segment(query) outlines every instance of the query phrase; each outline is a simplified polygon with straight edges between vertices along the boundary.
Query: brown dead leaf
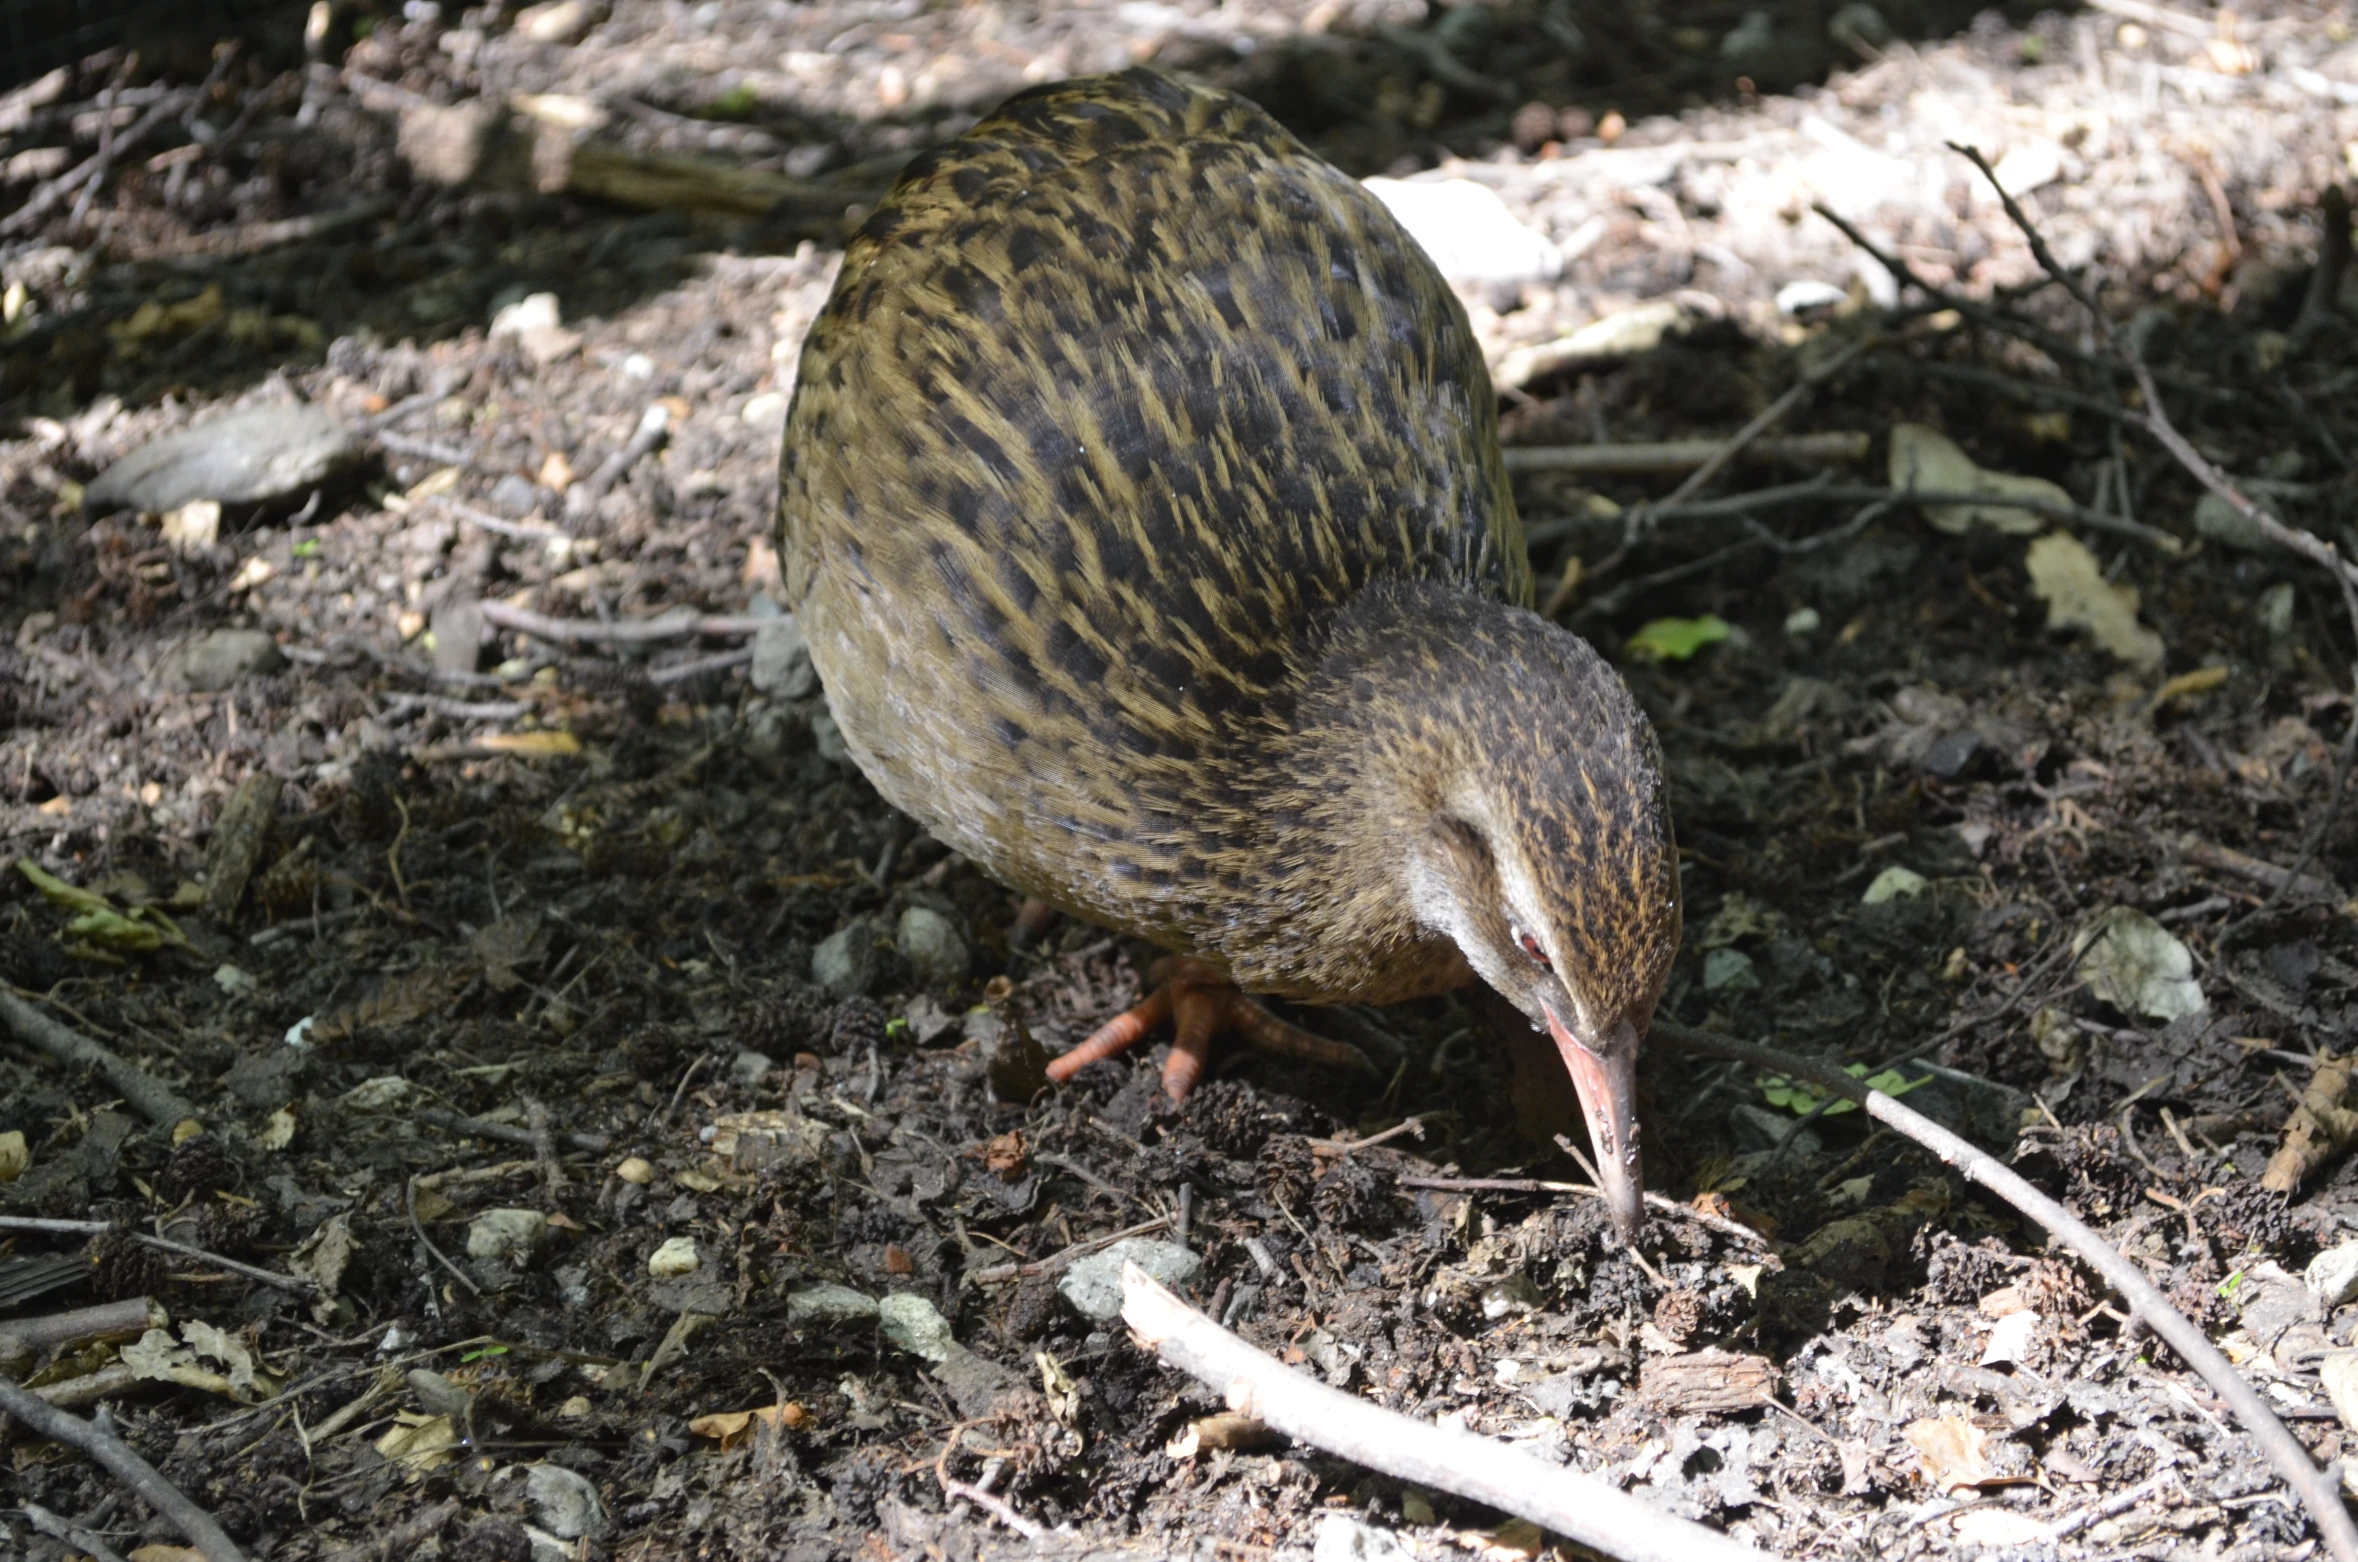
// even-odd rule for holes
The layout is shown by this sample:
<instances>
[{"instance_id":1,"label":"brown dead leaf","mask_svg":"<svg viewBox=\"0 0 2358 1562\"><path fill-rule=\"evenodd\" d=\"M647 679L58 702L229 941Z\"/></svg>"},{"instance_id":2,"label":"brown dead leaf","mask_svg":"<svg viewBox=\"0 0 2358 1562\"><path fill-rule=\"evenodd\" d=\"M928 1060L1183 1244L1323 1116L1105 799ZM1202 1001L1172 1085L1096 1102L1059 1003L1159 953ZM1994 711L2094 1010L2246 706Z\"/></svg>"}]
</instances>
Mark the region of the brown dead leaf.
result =
<instances>
[{"instance_id":1,"label":"brown dead leaf","mask_svg":"<svg viewBox=\"0 0 2358 1562\"><path fill-rule=\"evenodd\" d=\"M983 1158L986 1169L1008 1182L1019 1181L1024 1174L1027 1164L1028 1147L1024 1134L1018 1129L993 1137L983 1148Z\"/></svg>"},{"instance_id":2,"label":"brown dead leaf","mask_svg":"<svg viewBox=\"0 0 2358 1562\"><path fill-rule=\"evenodd\" d=\"M2261 1179L2264 1189L2290 1195L2311 1175L2358 1143L2358 1113L2345 1105L2352 1083L2352 1058L2321 1052L2308 1086L2286 1121L2281 1145L2271 1157Z\"/></svg>"},{"instance_id":3,"label":"brown dead leaf","mask_svg":"<svg viewBox=\"0 0 2358 1562\"><path fill-rule=\"evenodd\" d=\"M1903 1428L1902 1437L1918 1454L1920 1473L1935 1490L1946 1491L1977 1486L1994 1474L1986 1453L1988 1434L1963 1417L1953 1415L1920 1419Z\"/></svg>"},{"instance_id":4,"label":"brown dead leaf","mask_svg":"<svg viewBox=\"0 0 2358 1562\"><path fill-rule=\"evenodd\" d=\"M725 1449L733 1447L757 1421L797 1431L809 1428L815 1419L801 1402L789 1402L783 1405L772 1404L749 1410L713 1413L691 1419L687 1426L693 1435L717 1440Z\"/></svg>"}]
</instances>

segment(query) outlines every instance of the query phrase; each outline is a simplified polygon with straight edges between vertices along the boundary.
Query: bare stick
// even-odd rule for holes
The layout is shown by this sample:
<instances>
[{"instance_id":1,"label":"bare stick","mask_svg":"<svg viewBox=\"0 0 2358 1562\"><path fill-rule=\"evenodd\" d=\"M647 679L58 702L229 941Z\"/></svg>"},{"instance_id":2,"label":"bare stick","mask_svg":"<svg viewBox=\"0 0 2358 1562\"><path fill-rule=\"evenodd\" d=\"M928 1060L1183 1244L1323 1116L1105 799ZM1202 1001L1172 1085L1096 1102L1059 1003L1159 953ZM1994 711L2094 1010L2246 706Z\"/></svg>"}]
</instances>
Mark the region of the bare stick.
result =
<instances>
[{"instance_id":1,"label":"bare stick","mask_svg":"<svg viewBox=\"0 0 2358 1562\"><path fill-rule=\"evenodd\" d=\"M636 463L663 443L669 435L670 410L658 401L646 408L629 440L585 480L574 485L565 497L568 514L583 515L594 509L599 501L623 478Z\"/></svg>"},{"instance_id":2,"label":"bare stick","mask_svg":"<svg viewBox=\"0 0 2358 1562\"><path fill-rule=\"evenodd\" d=\"M279 1289L307 1296L316 1293L316 1283L303 1277L262 1269L186 1243L137 1231L123 1230L123 1235L133 1242L155 1250L181 1255ZM44 1217L0 1216L0 1230L18 1230L70 1235L96 1236L119 1228L102 1221Z\"/></svg>"},{"instance_id":3,"label":"bare stick","mask_svg":"<svg viewBox=\"0 0 2358 1562\"><path fill-rule=\"evenodd\" d=\"M148 1297L135 1298L42 1316L0 1323L0 1361L10 1361L47 1349L98 1340L136 1338L150 1328L164 1327L169 1321L164 1309Z\"/></svg>"},{"instance_id":4,"label":"bare stick","mask_svg":"<svg viewBox=\"0 0 2358 1562\"><path fill-rule=\"evenodd\" d=\"M451 1132L501 1143L530 1147L534 1144L533 1134L528 1129L467 1116L437 1108L417 1108L410 1113L412 1119ZM558 1136L571 1148L590 1153L602 1153L611 1148L611 1138L603 1134L568 1131Z\"/></svg>"},{"instance_id":5,"label":"bare stick","mask_svg":"<svg viewBox=\"0 0 2358 1562\"><path fill-rule=\"evenodd\" d=\"M1133 1263L1123 1266L1124 1320L1165 1361L1222 1394L1231 1409L1301 1441L1386 1475L1445 1491L1517 1516L1626 1562L1761 1562L1762 1553L1580 1472L1557 1466L1487 1438L1419 1422L1319 1382L1272 1359L1192 1308Z\"/></svg>"},{"instance_id":6,"label":"bare stick","mask_svg":"<svg viewBox=\"0 0 2358 1562\"><path fill-rule=\"evenodd\" d=\"M415 1193L419 1179L413 1175L404 1185L404 1210L415 1237L431 1256L465 1288L472 1297L481 1297L481 1288L426 1235L415 1209Z\"/></svg>"},{"instance_id":7,"label":"bare stick","mask_svg":"<svg viewBox=\"0 0 2358 1562\"><path fill-rule=\"evenodd\" d=\"M1510 446L1501 452L1509 473L1564 472L1595 476L1656 475L1725 465L1723 457L1744 454L1759 462L1788 462L1799 464L1860 461L1868 454L1872 437L1864 432L1849 431L1756 438L1746 447L1734 448L1734 439L1693 439L1632 443ZM1662 504L1675 503L1676 495Z\"/></svg>"},{"instance_id":8,"label":"bare stick","mask_svg":"<svg viewBox=\"0 0 2358 1562\"><path fill-rule=\"evenodd\" d=\"M99 1422L83 1420L57 1409L10 1380L0 1376L0 1411L41 1437L79 1450L112 1473L161 1516L170 1522L211 1562L244 1562L243 1553L210 1515L165 1480L151 1464Z\"/></svg>"},{"instance_id":9,"label":"bare stick","mask_svg":"<svg viewBox=\"0 0 2358 1562\"><path fill-rule=\"evenodd\" d=\"M739 648L652 671L648 676L649 682L659 688L691 681L697 678L750 663L754 657L751 648Z\"/></svg>"},{"instance_id":10,"label":"bare stick","mask_svg":"<svg viewBox=\"0 0 2358 1562\"><path fill-rule=\"evenodd\" d=\"M657 618L607 624L588 620L562 619L486 600L480 606L485 623L559 644L638 644L701 636L750 636L778 618L699 615L688 612L669 613Z\"/></svg>"},{"instance_id":11,"label":"bare stick","mask_svg":"<svg viewBox=\"0 0 2358 1562\"><path fill-rule=\"evenodd\" d=\"M974 1284L992 1284L1057 1272L1079 1258L1126 1239L1166 1229L1170 1223L1169 1217L1157 1217L1120 1230L1076 1243L1041 1260L1000 1264L971 1272L966 1278Z\"/></svg>"},{"instance_id":12,"label":"bare stick","mask_svg":"<svg viewBox=\"0 0 2358 1562\"><path fill-rule=\"evenodd\" d=\"M2143 1323L2159 1336L2221 1396L2273 1467L2308 1508L2326 1544L2340 1562L2358 1562L2358 1527L2341 1501L2338 1464L2321 1472L2296 1438L2196 1325L2175 1309L2138 1267L2073 1215L1994 1158L1891 1097L1818 1060L1657 1019L1651 1035L1681 1049L1731 1059L1807 1081L1862 1106L1875 1119L1927 1149L1970 1181L1986 1188L2072 1250L2113 1286Z\"/></svg>"},{"instance_id":13,"label":"bare stick","mask_svg":"<svg viewBox=\"0 0 2358 1562\"><path fill-rule=\"evenodd\" d=\"M22 1505L21 1511L36 1530L67 1542L100 1562L124 1562L123 1558L94 1533L36 1504L28 1502Z\"/></svg>"},{"instance_id":14,"label":"bare stick","mask_svg":"<svg viewBox=\"0 0 2358 1562\"><path fill-rule=\"evenodd\" d=\"M100 1075L126 1101L156 1126L169 1128L198 1115L195 1107L175 1092L106 1047L52 1019L38 1007L0 987L0 1019L23 1040L69 1067L88 1069Z\"/></svg>"}]
</instances>

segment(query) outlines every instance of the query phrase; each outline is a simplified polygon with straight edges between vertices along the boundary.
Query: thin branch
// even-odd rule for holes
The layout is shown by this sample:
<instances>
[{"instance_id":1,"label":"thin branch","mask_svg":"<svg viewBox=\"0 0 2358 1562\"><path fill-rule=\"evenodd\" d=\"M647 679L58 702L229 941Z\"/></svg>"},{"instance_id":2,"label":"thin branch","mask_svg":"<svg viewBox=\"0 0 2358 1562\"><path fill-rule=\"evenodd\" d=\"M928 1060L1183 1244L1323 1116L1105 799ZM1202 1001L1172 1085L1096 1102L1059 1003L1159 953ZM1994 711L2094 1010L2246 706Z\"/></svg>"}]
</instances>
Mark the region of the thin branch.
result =
<instances>
[{"instance_id":1,"label":"thin branch","mask_svg":"<svg viewBox=\"0 0 2358 1562\"><path fill-rule=\"evenodd\" d=\"M562 619L486 600L479 605L486 624L560 644L639 644L702 636L719 637L751 635L779 619L770 617L700 615L690 612L669 613L657 618L608 624L578 619Z\"/></svg>"},{"instance_id":2,"label":"thin branch","mask_svg":"<svg viewBox=\"0 0 2358 1562\"><path fill-rule=\"evenodd\" d=\"M1133 1263L1123 1267L1124 1320L1163 1359L1222 1395L1230 1409L1291 1437L1393 1478L1428 1486L1523 1518L1543 1528L1626 1562L1760 1562L1762 1553L1592 1477L1468 1432L1429 1425L1335 1389L1276 1361L1188 1305Z\"/></svg>"},{"instance_id":3,"label":"thin branch","mask_svg":"<svg viewBox=\"0 0 2358 1562\"><path fill-rule=\"evenodd\" d=\"M153 1466L99 1421L87 1421L59 1410L10 1380L0 1376L0 1411L43 1438L74 1448L100 1464L181 1532L211 1562L245 1562L242 1552L211 1516L164 1479Z\"/></svg>"},{"instance_id":4,"label":"thin branch","mask_svg":"<svg viewBox=\"0 0 2358 1562\"><path fill-rule=\"evenodd\" d=\"M0 986L0 1020L20 1038L68 1067L92 1070L154 1125L168 1129L199 1116L194 1105L108 1048L59 1023L35 1005Z\"/></svg>"},{"instance_id":5,"label":"thin branch","mask_svg":"<svg viewBox=\"0 0 2358 1562\"><path fill-rule=\"evenodd\" d=\"M0 1216L0 1230L14 1230L94 1237L116 1229L136 1244L155 1250L187 1257L273 1287L306 1296L314 1295L318 1286L308 1278L262 1269L192 1245L161 1236L121 1228L102 1221L44 1217Z\"/></svg>"},{"instance_id":6,"label":"thin branch","mask_svg":"<svg viewBox=\"0 0 2358 1562\"><path fill-rule=\"evenodd\" d=\"M2308 1508L2316 1526L2338 1562L2358 1562L2358 1528L2341 1500L2339 1462L2322 1472L2274 1412L2194 1323L2174 1307L2143 1271L2072 1214L1994 1158L1891 1097L1821 1061L1657 1019L1651 1034L1676 1048L1734 1060L1803 1080L1858 1104L1876 1120L1928 1150L1967 1179L1986 1188L2077 1254L2126 1300L2137 1317L2176 1352L2225 1402L2279 1475Z\"/></svg>"}]
</instances>

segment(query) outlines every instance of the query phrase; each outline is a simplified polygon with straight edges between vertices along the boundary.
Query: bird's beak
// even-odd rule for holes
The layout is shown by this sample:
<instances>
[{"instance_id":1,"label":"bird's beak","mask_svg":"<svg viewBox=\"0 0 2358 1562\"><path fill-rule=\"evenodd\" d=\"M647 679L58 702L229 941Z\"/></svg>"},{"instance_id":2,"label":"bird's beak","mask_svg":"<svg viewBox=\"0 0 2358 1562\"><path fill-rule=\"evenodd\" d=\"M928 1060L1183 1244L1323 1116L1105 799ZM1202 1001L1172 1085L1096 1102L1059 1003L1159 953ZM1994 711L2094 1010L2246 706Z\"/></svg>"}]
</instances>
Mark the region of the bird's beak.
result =
<instances>
[{"instance_id":1,"label":"bird's beak","mask_svg":"<svg viewBox=\"0 0 2358 1562\"><path fill-rule=\"evenodd\" d=\"M1635 1111L1637 1035L1634 1026L1624 1020L1594 1048L1568 1030L1551 1003L1545 1007L1549 1031L1569 1071L1586 1116L1607 1210L1623 1242L1633 1244L1643 1217L1643 1179Z\"/></svg>"}]
</instances>

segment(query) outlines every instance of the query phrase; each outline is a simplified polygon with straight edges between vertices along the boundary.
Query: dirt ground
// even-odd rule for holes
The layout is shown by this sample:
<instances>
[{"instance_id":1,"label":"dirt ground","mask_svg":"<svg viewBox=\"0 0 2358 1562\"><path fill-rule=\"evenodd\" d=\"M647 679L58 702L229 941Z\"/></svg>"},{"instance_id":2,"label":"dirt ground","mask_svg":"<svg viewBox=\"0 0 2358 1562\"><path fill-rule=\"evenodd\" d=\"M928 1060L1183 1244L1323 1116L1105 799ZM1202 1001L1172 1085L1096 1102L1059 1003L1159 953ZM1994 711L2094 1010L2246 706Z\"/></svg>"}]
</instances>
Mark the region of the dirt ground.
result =
<instances>
[{"instance_id":1,"label":"dirt ground","mask_svg":"<svg viewBox=\"0 0 2358 1562\"><path fill-rule=\"evenodd\" d=\"M2312 1258L2358 1236L2358 1170L2321 1155L2289 1197L2260 1185L2295 1101L2358 1025L2358 826L2337 796L2353 729L2351 623L2329 577L2250 533L2131 418L2139 392L1952 142L1976 145L2145 359L2192 445L2295 525L2358 552L2356 289L2314 303L2323 191L2358 161L2358 26L2347 7L1707 6L1157 0L1099 7L571 0L521 11L344 12L317 45L100 57L0 101L0 979L192 1106L200 1133L1 1031L0 1324L144 1296L154 1326L0 1363L118 1430L255 1557L1306 1557L1328 1531L1374 1555L1525 1557L1552 1545L1529 1526L1294 1446L1223 1442L1215 1399L1073 1299L1075 1268L1119 1233L1190 1249L1189 1295L1255 1343L1373 1401L1570 1463L1783 1557L2294 1558L2317 1548L2308 1520L2217 1401L2077 1263L1928 1157L1749 1070L1654 1048L1646 1064L1649 1182L1718 1223L1658 1211L1632 1255L1587 1198L1515 1183L1580 1181L1510 1024L1475 994L1387 1011L1288 1010L1378 1061L1364 1082L1230 1052L1181 1110L1156 1098L1158 1047L1044 1089L1039 1064L1137 997L1151 952L1078 924L1018 925L1016 900L882 804L851 765L773 603L772 488L794 357L853 223L905 158L1028 83L1143 61L1250 93L1350 172L1486 188L1556 262L1465 290L1519 449L1724 437L1814 375L1772 434L1860 435L1845 459L1739 463L1655 516L1683 473L1588 473L1533 454L1517 484L1545 594L1622 669L1662 734L1690 908L1668 1016L1926 1081L1908 1095L2067 1201L2208 1328L2322 1462L2351 1448L2329 1386L2358 1309L2303 1282ZM227 409L302 402L351 430L357 453L282 496L159 515L102 502L113 462ZM126 1552L181 1538L92 1463L11 1429L0 1437L0 1552L82 1555L29 1525L32 1504ZM1936 433L2049 508L1972 516L1874 495ZM944 1489L979 1483L1044 1535L1030 1541ZM1907 287L1817 205L1938 291ZM97 1237L24 1228L24 1217L108 1222Z\"/></svg>"}]
</instances>

